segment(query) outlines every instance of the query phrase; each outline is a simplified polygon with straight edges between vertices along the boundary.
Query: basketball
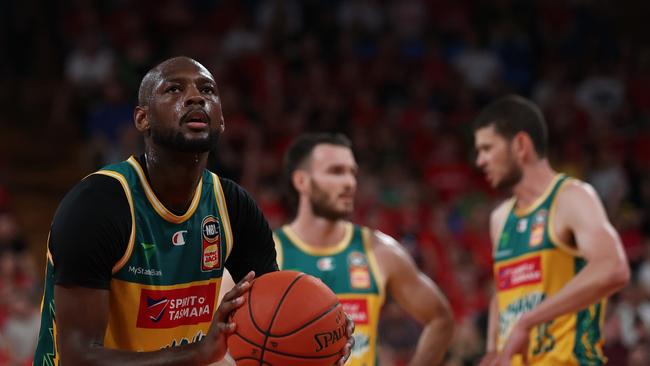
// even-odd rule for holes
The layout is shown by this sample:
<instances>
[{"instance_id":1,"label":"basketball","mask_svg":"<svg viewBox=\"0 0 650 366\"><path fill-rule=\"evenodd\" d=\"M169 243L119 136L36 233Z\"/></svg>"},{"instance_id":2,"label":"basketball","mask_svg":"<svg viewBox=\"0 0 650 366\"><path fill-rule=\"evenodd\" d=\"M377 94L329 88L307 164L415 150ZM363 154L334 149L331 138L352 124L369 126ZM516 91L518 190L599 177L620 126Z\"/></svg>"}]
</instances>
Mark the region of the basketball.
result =
<instances>
[{"instance_id":1,"label":"basketball","mask_svg":"<svg viewBox=\"0 0 650 366\"><path fill-rule=\"evenodd\" d=\"M252 281L250 291L245 295L246 303L231 315L237 325L236 332L228 338L229 352L239 366L332 366L341 357L340 352L347 342L346 329L346 317L336 295L320 280L304 273L293 271L278 271L266 274Z\"/></svg>"}]
</instances>

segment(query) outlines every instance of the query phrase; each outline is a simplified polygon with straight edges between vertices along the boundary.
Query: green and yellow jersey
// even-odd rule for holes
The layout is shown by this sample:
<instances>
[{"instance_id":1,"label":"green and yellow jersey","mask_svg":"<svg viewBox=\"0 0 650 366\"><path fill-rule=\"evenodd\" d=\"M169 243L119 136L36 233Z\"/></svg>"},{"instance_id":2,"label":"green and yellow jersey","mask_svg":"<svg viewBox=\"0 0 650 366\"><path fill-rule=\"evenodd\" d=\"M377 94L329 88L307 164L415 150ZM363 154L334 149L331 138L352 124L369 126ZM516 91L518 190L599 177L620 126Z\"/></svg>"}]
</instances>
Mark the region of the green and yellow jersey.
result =
<instances>
[{"instance_id":1,"label":"green and yellow jersey","mask_svg":"<svg viewBox=\"0 0 650 366\"><path fill-rule=\"evenodd\" d=\"M575 248L559 240L555 235L553 219L555 215L558 194L570 179L562 175L557 175L545 193L528 209L520 210L516 208L514 198L510 202L511 207L494 252L494 271L499 317L498 341L497 349L501 351L513 326L522 315L538 306L545 298L553 296L585 266L585 260L579 256ZM575 313L567 314L533 328L531 332L528 353L528 359L531 365L602 365L606 360L602 352L603 341L602 328L604 320L606 299L601 301ZM520 360L515 360L514 365L522 364Z\"/></svg>"},{"instance_id":2,"label":"green and yellow jersey","mask_svg":"<svg viewBox=\"0 0 650 366\"><path fill-rule=\"evenodd\" d=\"M284 270L297 270L319 278L336 293L346 313L350 315L355 323L355 344L347 365L354 366L377 366L377 339L379 316L384 300L384 290L371 242L371 231L367 228L348 223L346 227L346 234L341 242L331 247L319 248L305 244L287 225L275 231L276 249L279 267Z\"/></svg>"},{"instance_id":3,"label":"green and yellow jersey","mask_svg":"<svg viewBox=\"0 0 650 366\"><path fill-rule=\"evenodd\" d=\"M188 209L181 215L171 212L158 200L148 182L145 171L138 159L131 157L128 161L108 166L84 179L63 201L54 219L49 240L44 294L41 306L42 317L39 338L34 360L35 365L58 365L56 308L54 300L54 285L69 285L109 290L109 306L108 323L103 342L104 347L130 351L152 351L199 341L206 335L217 307L218 296L226 260L235 279L241 278L249 269L261 274L277 269L272 233L258 208L246 193L233 182L221 179L208 170L204 170ZM100 203L106 206L125 197L126 201L118 212L94 206ZM235 211L229 211L226 201L234 206ZM236 235L234 239L231 225L231 214Z\"/></svg>"}]
</instances>

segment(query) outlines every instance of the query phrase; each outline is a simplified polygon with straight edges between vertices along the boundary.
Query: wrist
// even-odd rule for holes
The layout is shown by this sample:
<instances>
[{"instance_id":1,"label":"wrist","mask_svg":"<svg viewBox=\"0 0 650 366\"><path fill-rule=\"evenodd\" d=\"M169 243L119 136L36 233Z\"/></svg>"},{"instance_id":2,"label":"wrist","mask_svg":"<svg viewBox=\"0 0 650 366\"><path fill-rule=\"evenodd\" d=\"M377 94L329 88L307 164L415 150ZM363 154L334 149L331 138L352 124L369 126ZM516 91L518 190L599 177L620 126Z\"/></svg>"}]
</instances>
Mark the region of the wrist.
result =
<instances>
[{"instance_id":1,"label":"wrist","mask_svg":"<svg viewBox=\"0 0 650 366\"><path fill-rule=\"evenodd\" d=\"M530 331L536 324L533 317L531 316L531 312L527 312L529 313L524 313L521 317L518 322L518 326L526 331Z\"/></svg>"},{"instance_id":2,"label":"wrist","mask_svg":"<svg viewBox=\"0 0 650 366\"><path fill-rule=\"evenodd\" d=\"M204 340L188 345L189 351L191 355L191 364L195 366L201 366L207 364L206 360L207 360L206 354L204 348Z\"/></svg>"}]
</instances>

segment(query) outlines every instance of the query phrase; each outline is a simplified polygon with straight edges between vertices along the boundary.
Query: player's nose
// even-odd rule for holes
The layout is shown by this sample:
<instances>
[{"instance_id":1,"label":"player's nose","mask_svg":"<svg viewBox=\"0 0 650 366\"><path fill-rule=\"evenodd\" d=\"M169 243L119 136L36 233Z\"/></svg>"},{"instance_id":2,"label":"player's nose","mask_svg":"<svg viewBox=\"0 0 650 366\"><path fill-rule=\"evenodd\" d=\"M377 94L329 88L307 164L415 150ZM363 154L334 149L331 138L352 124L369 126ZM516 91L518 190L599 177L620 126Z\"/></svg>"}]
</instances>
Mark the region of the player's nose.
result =
<instances>
[{"instance_id":1,"label":"player's nose","mask_svg":"<svg viewBox=\"0 0 650 366\"><path fill-rule=\"evenodd\" d=\"M185 106L189 106L196 105L204 106L206 102L204 97L198 89L194 86L187 87L187 91L185 99Z\"/></svg>"}]
</instances>

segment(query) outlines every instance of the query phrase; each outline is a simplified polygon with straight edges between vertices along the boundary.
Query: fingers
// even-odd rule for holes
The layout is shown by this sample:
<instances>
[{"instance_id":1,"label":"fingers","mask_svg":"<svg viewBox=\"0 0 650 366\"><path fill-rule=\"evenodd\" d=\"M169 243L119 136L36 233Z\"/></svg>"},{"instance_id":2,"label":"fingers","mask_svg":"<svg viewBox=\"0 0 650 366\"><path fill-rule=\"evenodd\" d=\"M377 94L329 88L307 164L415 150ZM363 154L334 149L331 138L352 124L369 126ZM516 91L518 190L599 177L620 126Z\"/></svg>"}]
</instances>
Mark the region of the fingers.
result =
<instances>
[{"instance_id":1,"label":"fingers","mask_svg":"<svg viewBox=\"0 0 650 366\"><path fill-rule=\"evenodd\" d=\"M224 302L235 298L239 296L245 292L250 287L250 283L253 279L255 275L254 271L251 271L243 278L229 291L224 295L223 300Z\"/></svg>"},{"instance_id":2,"label":"fingers","mask_svg":"<svg viewBox=\"0 0 650 366\"><path fill-rule=\"evenodd\" d=\"M234 332L236 328L236 324L233 322L225 323L219 322L218 324L217 322L217 327L220 333L225 334L230 334Z\"/></svg>"},{"instance_id":3,"label":"fingers","mask_svg":"<svg viewBox=\"0 0 650 366\"><path fill-rule=\"evenodd\" d=\"M351 338L354 332L355 328L355 324L353 320L350 315L346 314L347 324L346 331L348 338Z\"/></svg>"},{"instance_id":4,"label":"fingers","mask_svg":"<svg viewBox=\"0 0 650 366\"><path fill-rule=\"evenodd\" d=\"M216 318L219 323L225 323L229 317L232 312L236 309L240 307L244 304L245 300L244 296L237 296L236 298L227 300L224 295L224 298L219 306L218 310L217 308Z\"/></svg>"},{"instance_id":5,"label":"fingers","mask_svg":"<svg viewBox=\"0 0 650 366\"><path fill-rule=\"evenodd\" d=\"M341 351L343 355L339 360L336 365L339 366L343 366L347 361L351 354L351 351L354 344L354 338L349 338L353 341L351 343L349 339L348 341Z\"/></svg>"}]
</instances>

